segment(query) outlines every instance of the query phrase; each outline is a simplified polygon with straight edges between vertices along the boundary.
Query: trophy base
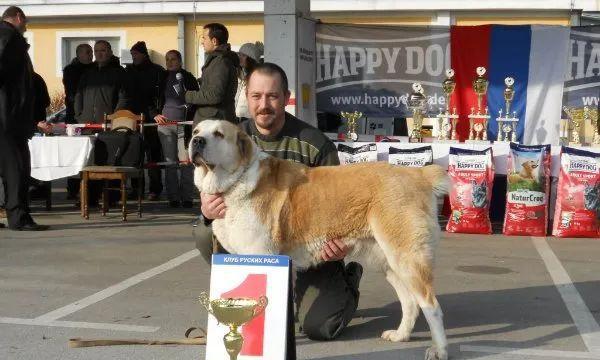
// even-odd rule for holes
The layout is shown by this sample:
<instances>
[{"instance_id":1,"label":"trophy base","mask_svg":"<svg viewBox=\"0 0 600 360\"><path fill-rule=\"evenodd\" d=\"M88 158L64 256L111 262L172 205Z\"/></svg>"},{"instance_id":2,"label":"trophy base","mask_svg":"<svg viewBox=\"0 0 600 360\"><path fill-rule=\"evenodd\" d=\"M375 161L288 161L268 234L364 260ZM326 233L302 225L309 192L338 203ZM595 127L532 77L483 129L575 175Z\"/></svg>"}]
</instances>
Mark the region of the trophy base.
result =
<instances>
[{"instance_id":1,"label":"trophy base","mask_svg":"<svg viewBox=\"0 0 600 360\"><path fill-rule=\"evenodd\" d=\"M588 145L592 148L600 148L600 144L599 144L592 143Z\"/></svg>"},{"instance_id":2,"label":"trophy base","mask_svg":"<svg viewBox=\"0 0 600 360\"><path fill-rule=\"evenodd\" d=\"M583 146L583 144L579 142L568 142L568 144L566 145L571 146L579 147Z\"/></svg>"},{"instance_id":3,"label":"trophy base","mask_svg":"<svg viewBox=\"0 0 600 360\"><path fill-rule=\"evenodd\" d=\"M518 141L502 140L497 140L493 142L495 143L504 144L508 144L512 143L519 144L519 142Z\"/></svg>"},{"instance_id":4,"label":"trophy base","mask_svg":"<svg viewBox=\"0 0 600 360\"><path fill-rule=\"evenodd\" d=\"M491 142L488 140L465 140L465 143L473 144L486 145L491 145Z\"/></svg>"},{"instance_id":5,"label":"trophy base","mask_svg":"<svg viewBox=\"0 0 600 360\"><path fill-rule=\"evenodd\" d=\"M459 143L459 140L443 139L435 139L434 138L433 143L444 144L455 144Z\"/></svg>"}]
</instances>

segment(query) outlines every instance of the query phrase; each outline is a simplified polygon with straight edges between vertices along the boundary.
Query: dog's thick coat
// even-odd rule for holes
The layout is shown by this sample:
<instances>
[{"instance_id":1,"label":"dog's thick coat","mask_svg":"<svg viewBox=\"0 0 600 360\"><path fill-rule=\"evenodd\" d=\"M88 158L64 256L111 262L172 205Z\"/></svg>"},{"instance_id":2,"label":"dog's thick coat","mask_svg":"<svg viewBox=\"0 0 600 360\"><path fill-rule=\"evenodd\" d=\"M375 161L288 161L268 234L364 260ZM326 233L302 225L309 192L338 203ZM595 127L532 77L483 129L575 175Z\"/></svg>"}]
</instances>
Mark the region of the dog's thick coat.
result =
<instances>
[{"instance_id":1,"label":"dog's thick coat","mask_svg":"<svg viewBox=\"0 0 600 360\"><path fill-rule=\"evenodd\" d=\"M429 325L434 345L426 352L426 359L447 359L447 342L443 326L442 313L433 289L433 266L434 246L439 237L436 196L447 193L449 184L446 173L441 167L434 165L421 168L403 168L383 163L369 163L353 165L310 168L303 165L271 157L261 152L246 134L228 122L207 120L196 125L190 145L190 157L196 166L195 183L200 191L213 194L223 194L227 208L225 218L213 221L213 231L223 247L231 253L248 254L285 254L291 256L297 266L308 267L321 261L320 255L324 242L334 238L340 238L358 254L366 254L370 261L383 267L387 279L397 292L402 308L402 320L398 328L383 332L382 338L392 341L408 341L421 307Z\"/></svg>"}]
</instances>

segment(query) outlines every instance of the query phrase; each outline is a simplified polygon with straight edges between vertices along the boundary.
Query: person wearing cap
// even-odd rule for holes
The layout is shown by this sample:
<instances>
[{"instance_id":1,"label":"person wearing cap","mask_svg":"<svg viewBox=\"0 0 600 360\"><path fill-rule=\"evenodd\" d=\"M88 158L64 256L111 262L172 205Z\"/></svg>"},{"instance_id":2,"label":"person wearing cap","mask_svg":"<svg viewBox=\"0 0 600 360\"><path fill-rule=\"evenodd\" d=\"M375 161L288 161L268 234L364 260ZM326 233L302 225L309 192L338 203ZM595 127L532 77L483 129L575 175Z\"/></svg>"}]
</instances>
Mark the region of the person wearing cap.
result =
<instances>
[{"instance_id":1,"label":"person wearing cap","mask_svg":"<svg viewBox=\"0 0 600 360\"><path fill-rule=\"evenodd\" d=\"M228 29L223 25L216 22L203 26L202 44L205 52L205 62L202 68L201 78L199 79L200 87L198 91L187 91L185 95L185 102L196 105L194 120L194 125L206 119L218 119L236 122L235 105L235 97L237 89L237 77L239 62L238 56L232 51L228 41Z\"/></svg>"},{"instance_id":2,"label":"person wearing cap","mask_svg":"<svg viewBox=\"0 0 600 360\"><path fill-rule=\"evenodd\" d=\"M246 76L260 63L264 48L262 42L257 42L255 43L247 43L243 44L238 52L238 56L240 61L240 66L238 72L238 86L235 99L235 109L237 117L240 121L242 121L251 117L248 108L248 104L246 96Z\"/></svg>"},{"instance_id":3,"label":"person wearing cap","mask_svg":"<svg viewBox=\"0 0 600 360\"><path fill-rule=\"evenodd\" d=\"M160 92L166 77L166 72L163 67L151 61L145 41L138 41L131 47L130 51L133 63L127 65L126 69L132 88L132 111L137 114L144 114L144 118L147 123L154 123L156 115L160 114L159 106ZM144 138L146 146L146 154L148 161L154 163L162 161L162 149L159 138L157 127L152 126L144 128ZM148 200L154 201L159 199L163 189L161 169L158 167L148 169L149 187ZM133 187L137 188L137 183L135 178L132 183ZM136 189L132 193L137 194Z\"/></svg>"}]
</instances>

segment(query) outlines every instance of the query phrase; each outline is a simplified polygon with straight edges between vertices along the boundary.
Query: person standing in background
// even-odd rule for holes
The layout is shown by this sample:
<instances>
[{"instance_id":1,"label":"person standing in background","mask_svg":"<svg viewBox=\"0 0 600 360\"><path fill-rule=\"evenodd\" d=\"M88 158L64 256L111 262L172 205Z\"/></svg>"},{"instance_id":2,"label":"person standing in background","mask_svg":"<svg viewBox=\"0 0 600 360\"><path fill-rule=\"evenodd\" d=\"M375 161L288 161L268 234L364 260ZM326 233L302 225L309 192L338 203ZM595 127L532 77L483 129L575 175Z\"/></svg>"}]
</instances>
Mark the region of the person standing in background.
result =
<instances>
[{"instance_id":1,"label":"person standing in background","mask_svg":"<svg viewBox=\"0 0 600 360\"><path fill-rule=\"evenodd\" d=\"M165 69L161 66L152 62L149 56L148 50L144 41L139 41L134 44L130 50L133 62L133 64L127 66L126 71L132 85L132 109L135 114L144 114L144 118L147 123L153 123L156 116L160 114L159 107L160 89L165 80L166 74ZM144 139L146 146L146 156L149 162L161 162L163 157L157 127L153 126L149 126L144 129ZM161 169L158 167L148 169L149 185L148 201L158 201L163 188ZM137 194L137 179L132 179L132 186L134 189L133 194Z\"/></svg>"},{"instance_id":2,"label":"person standing in background","mask_svg":"<svg viewBox=\"0 0 600 360\"><path fill-rule=\"evenodd\" d=\"M85 72L93 67L93 49L89 44L83 43L77 46L76 51L76 56L63 70L63 77L62 81L64 86L66 115L65 119L65 123L69 124L76 123L75 117L74 104L76 94L79 82L82 76ZM71 177L67 179L67 199L73 200L78 198L80 180L76 177Z\"/></svg>"},{"instance_id":3,"label":"person standing in background","mask_svg":"<svg viewBox=\"0 0 600 360\"><path fill-rule=\"evenodd\" d=\"M199 91L186 91L185 98L186 102L197 106L194 118L194 125L205 119L218 119L236 122L235 105L235 96L237 89L237 77L239 62L238 56L232 51L228 41L228 30L224 25L217 23L211 23L203 27L202 43L206 56L202 71Z\"/></svg>"},{"instance_id":4,"label":"person standing in background","mask_svg":"<svg viewBox=\"0 0 600 360\"><path fill-rule=\"evenodd\" d=\"M238 85L235 100L235 109L237 118L240 122L251 117L248 108L248 104L246 96L246 77L261 61L261 57L264 51L264 46L260 41L255 43L247 43L243 44L238 52L238 56L240 61L240 65L238 73Z\"/></svg>"},{"instance_id":5,"label":"person standing in background","mask_svg":"<svg viewBox=\"0 0 600 360\"><path fill-rule=\"evenodd\" d=\"M22 9L15 6L10 6L4 11L0 25L0 155L0 175L3 180L6 199L6 209L8 226L11 230L24 231L39 231L48 229L48 226L36 224L29 213L28 202L28 189L31 170L28 141L33 135L36 125L34 115L35 100L34 96L35 88L32 64L28 54L28 44L23 35L26 30L27 19Z\"/></svg>"},{"instance_id":6,"label":"person standing in background","mask_svg":"<svg viewBox=\"0 0 600 360\"><path fill-rule=\"evenodd\" d=\"M170 207L175 208L181 206L185 208L193 208L193 196L195 192L193 181L193 167L191 163L184 164L180 162L188 162L188 144L191 137L191 127L187 125L181 126L170 125L158 127L158 132L164 156L166 162L173 163L165 168L166 189ZM167 70L167 77L161 92L161 113L155 116L154 120L159 124L164 124L168 121L175 121L179 122L192 120L194 113L193 109L185 101L185 90L197 91L199 87L195 77L190 73L182 68L182 54L176 50L170 50L165 55Z\"/></svg>"}]
</instances>

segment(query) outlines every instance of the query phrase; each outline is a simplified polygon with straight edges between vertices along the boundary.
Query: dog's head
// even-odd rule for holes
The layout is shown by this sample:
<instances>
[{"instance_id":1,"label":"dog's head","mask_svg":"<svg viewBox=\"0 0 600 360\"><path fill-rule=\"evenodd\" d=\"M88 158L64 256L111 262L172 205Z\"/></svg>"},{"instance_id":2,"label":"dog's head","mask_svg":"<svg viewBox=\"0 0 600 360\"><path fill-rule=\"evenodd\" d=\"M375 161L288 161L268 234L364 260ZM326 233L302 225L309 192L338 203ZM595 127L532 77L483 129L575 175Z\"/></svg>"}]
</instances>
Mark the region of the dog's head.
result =
<instances>
[{"instance_id":1,"label":"dog's head","mask_svg":"<svg viewBox=\"0 0 600 360\"><path fill-rule=\"evenodd\" d=\"M233 173L237 170L250 164L257 153L254 144L248 135L237 126L227 121L217 120L204 120L198 124L194 128L188 150L190 159L197 168L202 168L205 173L211 172L218 168L222 169L229 173Z\"/></svg>"}]
</instances>

